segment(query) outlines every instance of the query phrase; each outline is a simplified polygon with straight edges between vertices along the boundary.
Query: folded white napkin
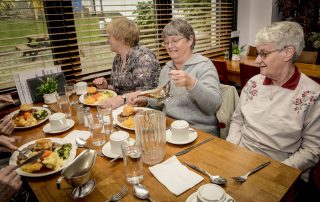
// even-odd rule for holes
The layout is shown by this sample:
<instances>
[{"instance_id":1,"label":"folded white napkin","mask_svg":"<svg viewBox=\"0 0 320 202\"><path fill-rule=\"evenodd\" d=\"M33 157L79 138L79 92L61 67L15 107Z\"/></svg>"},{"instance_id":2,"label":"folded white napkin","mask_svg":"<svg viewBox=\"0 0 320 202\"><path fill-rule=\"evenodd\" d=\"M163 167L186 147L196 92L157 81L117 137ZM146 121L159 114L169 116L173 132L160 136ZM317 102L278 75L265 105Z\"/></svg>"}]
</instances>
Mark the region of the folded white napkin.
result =
<instances>
[{"instance_id":1,"label":"folded white napkin","mask_svg":"<svg viewBox=\"0 0 320 202\"><path fill-rule=\"evenodd\" d=\"M172 156L172 157L161 163L151 167L149 167L149 169L154 176L171 192L177 196L181 194L187 190L191 188L203 180L203 177L189 170L186 166L182 165L176 157L177 156Z\"/></svg>"},{"instance_id":2,"label":"folded white napkin","mask_svg":"<svg viewBox=\"0 0 320 202\"><path fill-rule=\"evenodd\" d=\"M74 145L76 145L75 138L78 137L82 138L86 140L90 137L90 133L89 131L77 130L73 130L73 131L68 134L68 135L63 138L63 139L65 142L69 142L73 144Z\"/></svg>"}]
</instances>

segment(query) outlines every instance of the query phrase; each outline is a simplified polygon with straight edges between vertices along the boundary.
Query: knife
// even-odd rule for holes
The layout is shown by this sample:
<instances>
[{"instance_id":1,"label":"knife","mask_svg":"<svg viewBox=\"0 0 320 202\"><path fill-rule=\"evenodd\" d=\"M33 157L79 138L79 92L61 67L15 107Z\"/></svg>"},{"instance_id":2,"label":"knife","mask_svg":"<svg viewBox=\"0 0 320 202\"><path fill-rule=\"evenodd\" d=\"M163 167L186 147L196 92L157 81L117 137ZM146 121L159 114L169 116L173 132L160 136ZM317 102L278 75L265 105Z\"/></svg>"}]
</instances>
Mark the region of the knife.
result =
<instances>
[{"instance_id":1,"label":"knife","mask_svg":"<svg viewBox=\"0 0 320 202\"><path fill-rule=\"evenodd\" d=\"M210 137L212 138L209 138L197 144L183 150L175 154L175 156L179 156L187 153L197 147L214 139L214 137Z\"/></svg>"},{"instance_id":2,"label":"knife","mask_svg":"<svg viewBox=\"0 0 320 202\"><path fill-rule=\"evenodd\" d=\"M43 150L41 151L35 155L31 157L22 163L18 165L15 165L17 166L13 169L21 168L20 167L29 163L30 163L34 162L38 159L43 155L45 151Z\"/></svg>"}]
</instances>

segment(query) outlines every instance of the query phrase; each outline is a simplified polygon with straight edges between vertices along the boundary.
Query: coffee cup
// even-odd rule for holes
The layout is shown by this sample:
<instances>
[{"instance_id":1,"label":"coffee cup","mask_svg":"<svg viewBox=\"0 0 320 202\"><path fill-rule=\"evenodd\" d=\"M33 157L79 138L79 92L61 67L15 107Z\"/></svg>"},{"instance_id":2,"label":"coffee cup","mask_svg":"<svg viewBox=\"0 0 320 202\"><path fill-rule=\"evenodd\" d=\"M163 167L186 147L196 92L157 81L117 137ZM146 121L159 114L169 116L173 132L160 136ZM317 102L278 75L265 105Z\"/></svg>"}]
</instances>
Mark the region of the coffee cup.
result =
<instances>
[{"instance_id":1,"label":"coffee cup","mask_svg":"<svg viewBox=\"0 0 320 202\"><path fill-rule=\"evenodd\" d=\"M74 85L74 89L75 89L77 95L85 94L87 91L87 83L85 82L78 82Z\"/></svg>"},{"instance_id":2,"label":"coffee cup","mask_svg":"<svg viewBox=\"0 0 320 202\"><path fill-rule=\"evenodd\" d=\"M63 113L57 112L59 113L56 113L52 114L49 118L50 127L52 131L57 131L65 129L68 126L67 123L66 115Z\"/></svg>"},{"instance_id":3,"label":"coffee cup","mask_svg":"<svg viewBox=\"0 0 320 202\"><path fill-rule=\"evenodd\" d=\"M206 184L199 187L197 193L197 201L200 202L232 202L234 201L233 198L227 195L224 189L217 185L213 184Z\"/></svg>"},{"instance_id":4,"label":"coffee cup","mask_svg":"<svg viewBox=\"0 0 320 202\"><path fill-rule=\"evenodd\" d=\"M176 141L186 141L189 137L189 123L187 121L183 120L176 120L171 123L171 129L172 139Z\"/></svg>"},{"instance_id":5,"label":"coffee cup","mask_svg":"<svg viewBox=\"0 0 320 202\"><path fill-rule=\"evenodd\" d=\"M121 147L121 143L122 145L123 141L128 139L129 138L129 134L127 132L123 131L115 131L117 132L113 132L110 136L110 145L111 151L112 153L120 155L122 152Z\"/></svg>"}]
</instances>

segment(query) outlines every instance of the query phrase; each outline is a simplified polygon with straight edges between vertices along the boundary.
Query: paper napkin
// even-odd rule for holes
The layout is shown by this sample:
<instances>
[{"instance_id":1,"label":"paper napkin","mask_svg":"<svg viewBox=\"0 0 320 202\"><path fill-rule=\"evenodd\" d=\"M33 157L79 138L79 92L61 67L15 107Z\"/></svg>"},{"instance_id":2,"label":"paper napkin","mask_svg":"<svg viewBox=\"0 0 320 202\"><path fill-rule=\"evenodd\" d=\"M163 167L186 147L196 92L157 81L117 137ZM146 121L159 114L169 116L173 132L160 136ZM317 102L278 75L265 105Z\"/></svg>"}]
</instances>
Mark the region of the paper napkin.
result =
<instances>
[{"instance_id":1,"label":"paper napkin","mask_svg":"<svg viewBox=\"0 0 320 202\"><path fill-rule=\"evenodd\" d=\"M176 157L177 156L172 156L172 157L161 163L151 167L148 168L151 172L156 178L158 180L171 192L177 196L201 182L203 179L203 177L189 170L186 166L182 165Z\"/></svg>"},{"instance_id":2,"label":"paper napkin","mask_svg":"<svg viewBox=\"0 0 320 202\"><path fill-rule=\"evenodd\" d=\"M68 135L63 138L63 139L65 142L69 142L73 144L74 145L76 145L75 138L78 137L82 138L86 140L90 137L90 133L89 131L77 130L73 130L73 131L68 134Z\"/></svg>"}]
</instances>

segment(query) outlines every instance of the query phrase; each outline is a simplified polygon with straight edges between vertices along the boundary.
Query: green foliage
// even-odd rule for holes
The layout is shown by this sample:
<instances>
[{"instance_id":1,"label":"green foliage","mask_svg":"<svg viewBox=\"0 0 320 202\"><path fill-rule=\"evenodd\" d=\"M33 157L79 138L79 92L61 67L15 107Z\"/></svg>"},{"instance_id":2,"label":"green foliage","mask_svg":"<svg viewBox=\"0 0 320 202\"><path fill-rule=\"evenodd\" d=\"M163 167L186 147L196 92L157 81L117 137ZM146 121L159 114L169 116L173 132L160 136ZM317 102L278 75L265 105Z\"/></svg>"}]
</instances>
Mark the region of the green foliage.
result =
<instances>
[{"instance_id":1,"label":"green foliage","mask_svg":"<svg viewBox=\"0 0 320 202\"><path fill-rule=\"evenodd\" d=\"M15 8L15 5L13 1L11 0L0 0L0 13L2 13L6 11L11 10Z\"/></svg>"},{"instance_id":2,"label":"green foliage","mask_svg":"<svg viewBox=\"0 0 320 202\"><path fill-rule=\"evenodd\" d=\"M43 78L39 80L41 80L41 84L37 88L38 91L40 95L48 94L52 93L56 91L58 87L58 82L54 74L52 75L46 76Z\"/></svg>"},{"instance_id":3,"label":"green foliage","mask_svg":"<svg viewBox=\"0 0 320 202\"><path fill-rule=\"evenodd\" d=\"M206 13L211 12L211 6L208 7L208 4L211 4L211 0L178 0L176 8L177 7L182 8L183 12L186 17L187 18L191 18L187 20L190 21L201 21L194 24L205 24L210 25L211 15Z\"/></svg>"},{"instance_id":4,"label":"green foliage","mask_svg":"<svg viewBox=\"0 0 320 202\"><path fill-rule=\"evenodd\" d=\"M137 10L133 12L133 13L137 15L136 19L135 20L138 25L144 25L153 24L153 23L155 19L155 12L152 4L154 3L152 1L148 1L146 2L138 2L138 5L136 6Z\"/></svg>"},{"instance_id":5,"label":"green foliage","mask_svg":"<svg viewBox=\"0 0 320 202\"><path fill-rule=\"evenodd\" d=\"M233 42L232 45L232 54L238 54L238 55L242 52L244 51L245 45L242 45L240 48L237 42Z\"/></svg>"},{"instance_id":6,"label":"green foliage","mask_svg":"<svg viewBox=\"0 0 320 202\"><path fill-rule=\"evenodd\" d=\"M311 32L309 36L308 37L308 41L312 43L312 46L316 49L320 48L320 33L315 32Z\"/></svg>"}]
</instances>

